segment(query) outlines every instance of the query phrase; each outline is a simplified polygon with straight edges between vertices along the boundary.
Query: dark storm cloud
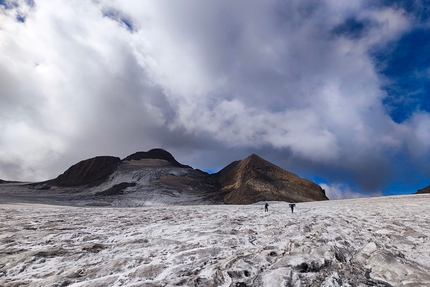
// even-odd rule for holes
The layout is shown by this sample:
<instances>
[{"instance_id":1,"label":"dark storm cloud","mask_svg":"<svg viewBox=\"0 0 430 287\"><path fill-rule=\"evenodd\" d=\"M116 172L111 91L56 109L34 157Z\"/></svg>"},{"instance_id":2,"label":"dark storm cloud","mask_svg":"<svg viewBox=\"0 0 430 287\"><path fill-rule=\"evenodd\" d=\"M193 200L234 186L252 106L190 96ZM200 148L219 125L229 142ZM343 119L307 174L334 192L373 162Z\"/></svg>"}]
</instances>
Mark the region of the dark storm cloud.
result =
<instances>
[{"instance_id":1,"label":"dark storm cloud","mask_svg":"<svg viewBox=\"0 0 430 287\"><path fill-rule=\"evenodd\" d=\"M227 1L208 2L190 1L84 1L79 6L60 0L45 2L16 1L17 6L3 10L0 28L0 88L2 100L0 130L5 131L1 141L1 157L4 164L17 163L18 169L1 168L0 177L29 180L53 177L80 160L98 155L126 156L136 151L160 147L167 149L181 162L197 168L215 171L234 161L256 153L288 170L305 175L317 174L327 179L326 187L337 198L343 192L348 196L355 196L353 188L372 194L378 193L402 172L393 166L393 160L404 154L403 166L419 170L418 158L428 157L430 135L424 129L430 118L427 112L412 113L400 124L395 122L387 111L387 91L382 88L389 80L381 71L382 62L372 52L384 51L412 30L419 19L421 27L426 20L417 14L418 1L410 8L385 3L325 1L267 1L263 2ZM25 24L17 20L18 14L25 18Z\"/></svg>"}]
</instances>

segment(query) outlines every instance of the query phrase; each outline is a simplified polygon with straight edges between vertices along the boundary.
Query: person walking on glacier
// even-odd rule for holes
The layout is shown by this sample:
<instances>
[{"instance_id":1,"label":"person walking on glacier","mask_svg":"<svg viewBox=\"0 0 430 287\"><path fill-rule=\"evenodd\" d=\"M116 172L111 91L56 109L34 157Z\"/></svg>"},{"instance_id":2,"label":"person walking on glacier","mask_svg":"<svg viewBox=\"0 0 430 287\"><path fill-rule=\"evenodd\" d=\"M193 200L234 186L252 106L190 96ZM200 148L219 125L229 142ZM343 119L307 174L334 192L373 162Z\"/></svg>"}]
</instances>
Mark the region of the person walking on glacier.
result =
<instances>
[{"instance_id":1,"label":"person walking on glacier","mask_svg":"<svg viewBox=\"0 0 430 287\"><path fill-rule=\"evenodd\" d=\"M294 211L294 208L296 204L289 204L289 205L293 214Z\"/></svg>"},{"instance_id":2,"label":"person walking on glacier","mask_svg":"<svg viewBox=\"0 0 430 287\"><path fill-rule=\"evenodd\" d=\"M268 205L269 207L268 203L265 203L265 212L268 212Z\"/></svg>"}]
</instances>

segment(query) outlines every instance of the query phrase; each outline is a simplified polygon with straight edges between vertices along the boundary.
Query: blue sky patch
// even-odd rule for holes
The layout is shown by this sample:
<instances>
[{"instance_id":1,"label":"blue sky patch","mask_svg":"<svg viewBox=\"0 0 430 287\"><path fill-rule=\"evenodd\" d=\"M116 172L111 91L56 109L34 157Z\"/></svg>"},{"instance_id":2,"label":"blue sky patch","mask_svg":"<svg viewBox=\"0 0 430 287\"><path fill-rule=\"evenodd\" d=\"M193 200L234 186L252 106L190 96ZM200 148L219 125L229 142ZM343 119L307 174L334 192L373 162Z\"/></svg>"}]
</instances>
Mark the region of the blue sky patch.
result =
<instances>
[{"instance_id":1,"label":"blue sky patch","mask_svg":"<svg viewBox=\"0 0 430 287\"><path fill-rule=\"evenodd\" d=\"M17 15L16 18L17 21L20 22L24 23L26 19L25 16L19 15Z\"/></svg>"},{"instance_id":2,"label":"blue sky patch","mask_svg":"<svg viewBox=\"0 0 430 287\"><path fill-rule=\"evenodd\" d=\"M430 185L430 180L426 177L422 177L412 182L396 181L391 182L385 189L383 192L383 194L388 196L393 195L412 194L417 192L418 190Z\"/></svg>"},{"instance_id":3,"label":"blue sky patch","mask_svg":"<svg viewBox=\"0 0 430 287\"><path fill-rule=\"evenodd\" d=\"M8 1L4 0L0 0L0 6L2 6L6 9L13 9L19 6L16 2Z\"/></svg>"},{"instance_id":4,"label":"blue sky patch","mask_svg":"<svg viewBox=\"0 0 430 287\"><path fill-rule=\"evenodd\" d=\"M373 54L380 67L380 73L388 79L388 83L382 88L387 92L387 96L383 102L394 121L400 123L407 119L417 110L430 112L430 30L424 29L417 29L405 35L397 42L384 51L378 51Z\"/></svg>"},{"instance_id":5,"label":"blue sky patch","mask_svg":"<svg viewBox=\"0 0 430 287\"><path fill-rule=\"evenodd\" d=\"M136 28L131 18L120 11L113 9L108 9L103 12L103 16L104 16L113 20L117 22L122 26L126 28L128 31L132 32L136 30Z\"/></svg>"},{"instance_id":6,"label":"blue sky patch","mask_svg":"<svg viewBox=\"0 0 430 287\"><path fill-rule=\"evenodd\" d=\"M360 20L356 18L349 18L343 23L335 27L332 31L333 34L337 36L343 36L352 39L357 39L363 37L366 33L371 23L370 21Z\"/></svg>"}]
</instances>

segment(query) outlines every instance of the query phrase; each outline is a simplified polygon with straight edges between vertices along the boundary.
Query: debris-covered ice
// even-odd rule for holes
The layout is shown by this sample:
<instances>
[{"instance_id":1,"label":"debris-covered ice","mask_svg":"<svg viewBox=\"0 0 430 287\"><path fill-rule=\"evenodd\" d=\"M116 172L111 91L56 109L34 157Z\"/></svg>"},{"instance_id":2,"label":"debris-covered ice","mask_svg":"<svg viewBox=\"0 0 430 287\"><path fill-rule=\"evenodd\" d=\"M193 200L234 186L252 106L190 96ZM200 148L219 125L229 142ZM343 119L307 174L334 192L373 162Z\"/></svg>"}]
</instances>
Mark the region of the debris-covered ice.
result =
<instances>
[{"instance_id":1,"label":"debris-covered ice","mask_svg":"<svg viewBox=\"0 0 430 287\"><path fill-rule=\"evenodd\" d=\"M299 203L292 214L287 203L269 203L269 212L264 212L264 205L233 206L229 205L167 206L132 208L70 207L30 204L0 204L0 286L238 286L430 286L430 195L416 195L411 196L386 197L307 203Z\"/></svg>"}]
</instances>

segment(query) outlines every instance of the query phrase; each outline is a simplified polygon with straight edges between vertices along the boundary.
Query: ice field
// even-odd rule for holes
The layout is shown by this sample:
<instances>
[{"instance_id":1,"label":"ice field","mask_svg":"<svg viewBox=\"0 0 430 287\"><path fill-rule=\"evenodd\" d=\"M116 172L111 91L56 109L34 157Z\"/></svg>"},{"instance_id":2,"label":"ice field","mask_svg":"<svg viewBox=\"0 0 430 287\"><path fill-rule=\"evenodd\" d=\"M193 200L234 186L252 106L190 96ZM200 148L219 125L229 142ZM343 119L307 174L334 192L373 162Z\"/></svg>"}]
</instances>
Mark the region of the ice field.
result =
<instances>
[{"instance_id":1,"label":"ice field","mask_svg":"<svg viewBox=\"0 0 430 287\"><path fill-rule=\"evenodd\" d=\"M0 204L0 286L194 286L430 286L430 195L425 195L369 198L296 204L295 212L291 213L287 203L270 202L269 212L264 212L264 203L244 206L233 205L161 206L133 208L77 207L30 204Z\"/></svg>"}]
</instances>

